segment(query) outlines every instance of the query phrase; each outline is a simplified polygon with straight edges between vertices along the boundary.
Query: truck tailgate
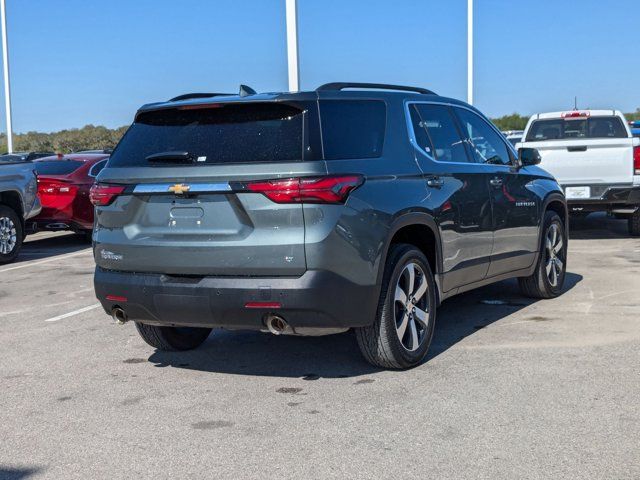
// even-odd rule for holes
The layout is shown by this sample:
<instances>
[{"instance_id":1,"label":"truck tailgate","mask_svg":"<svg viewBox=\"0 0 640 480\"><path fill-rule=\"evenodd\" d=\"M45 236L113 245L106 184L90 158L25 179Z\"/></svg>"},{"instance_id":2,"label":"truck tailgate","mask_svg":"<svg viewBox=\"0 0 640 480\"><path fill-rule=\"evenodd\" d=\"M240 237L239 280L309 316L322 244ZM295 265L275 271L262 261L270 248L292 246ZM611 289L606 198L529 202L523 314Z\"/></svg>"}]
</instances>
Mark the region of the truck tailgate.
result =
<instances>
[{"instance_id":1,"label":"truck tailgate","mask_svg":"<svg viewBox=\"0 0 640 480\"><path fill-rule=\"evenodd\" d=\"M541 167L555 176L559 183L564 185L593 184L628 184L633 182L633 138L613 138L609 139L583 139L559 140L544 142L533 142L529 145L538 149L542 158Z\"/></svg>"}]
</instances>

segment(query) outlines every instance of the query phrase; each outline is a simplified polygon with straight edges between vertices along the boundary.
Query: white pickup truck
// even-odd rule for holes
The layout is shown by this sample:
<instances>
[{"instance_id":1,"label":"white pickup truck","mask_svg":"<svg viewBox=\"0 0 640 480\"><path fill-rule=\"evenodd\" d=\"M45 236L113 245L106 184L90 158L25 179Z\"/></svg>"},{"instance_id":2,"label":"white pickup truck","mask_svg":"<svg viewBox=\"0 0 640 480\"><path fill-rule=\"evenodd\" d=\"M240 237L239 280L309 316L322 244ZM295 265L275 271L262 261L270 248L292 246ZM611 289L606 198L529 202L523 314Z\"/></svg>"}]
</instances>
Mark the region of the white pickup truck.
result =
<instances>
[{"instance_id":1,"label":"white pickup truck","mask_svg":"<svg viewBox=\"0 0 640 480\"><path fill-rule=\"evenodd\" d=\"M573 111L535 114L531 117L525 129L522 142L516 146L537 148L542 158L541 167L553 174L564 189L570 212L574 215L583 215L597 211L605 211L618 217L628 218L630 234L636 236L640 235L640 138L634 138L622 113L616 110L575 110Z\"/></svg>"}]
</instances>

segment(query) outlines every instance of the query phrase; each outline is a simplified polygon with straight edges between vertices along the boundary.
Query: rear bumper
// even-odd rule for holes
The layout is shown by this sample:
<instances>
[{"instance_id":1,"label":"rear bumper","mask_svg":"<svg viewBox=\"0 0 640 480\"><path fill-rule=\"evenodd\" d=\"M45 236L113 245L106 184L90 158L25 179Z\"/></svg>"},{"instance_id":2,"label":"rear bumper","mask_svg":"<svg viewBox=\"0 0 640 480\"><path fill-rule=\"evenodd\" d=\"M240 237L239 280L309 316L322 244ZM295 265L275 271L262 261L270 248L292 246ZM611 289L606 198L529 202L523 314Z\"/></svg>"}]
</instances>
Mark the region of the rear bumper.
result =
<instances>
[{"instance_id":1,"label":"rear bumper","mask_svg":"<svg viewBox=\"0 0 640 480\"><path fill-rule=\"evenodd\" d=\"M602 211L613 210L617 208L637 208L640 204L640 185L605 185L599 184L597 185L590 185L592 194L592 198L586 199L567 199L567 203L570 211ZM563 185L564 190L567 185Z\"/></svg>"},{"instance_id":2,"label":"rear bumper","mask_svg":"<svg viewBox=\"0 0 640 480\"><path fill-rule=\"evenodd\" d=\"M264 329L264 319L270 313L276 313L284 318L293 328L337 328L367 326L374 321L378 300L379 287L357 285L333 273L324 271L308 271L300 277L292 278L232 277L181 277L158 274L146 274L112 271L96 267L94 280L96 295L106 312L110 313L115 306L123 307L129 319L145 323L169 326L225 327L235 329ZM249 308L245 306L248 302L279 303L282 307ZM107 295L126 298L126 302L107 300Z\"/></svg>"}]
</instances>

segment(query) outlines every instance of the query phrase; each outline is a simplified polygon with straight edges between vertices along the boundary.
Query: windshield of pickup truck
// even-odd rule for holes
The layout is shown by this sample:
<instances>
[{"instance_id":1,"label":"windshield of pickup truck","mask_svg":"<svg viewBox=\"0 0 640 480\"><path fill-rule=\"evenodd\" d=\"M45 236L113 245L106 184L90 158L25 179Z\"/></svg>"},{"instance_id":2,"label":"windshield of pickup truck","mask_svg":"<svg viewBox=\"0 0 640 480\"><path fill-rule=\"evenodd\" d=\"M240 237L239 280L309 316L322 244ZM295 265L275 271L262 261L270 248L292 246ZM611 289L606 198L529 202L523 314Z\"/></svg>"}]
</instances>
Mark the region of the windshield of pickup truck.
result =
<instances>
[{"instance_id":1,"label":"windshield of pickup truck","mask_svg":"<svg viewBox=\"0 0 640 480\"><path fill-rule=\"evenodd\" d=\"M551 119L537 120L532 123L526 138L527 142L560 140L583 139L612 138L626 138L628 135L623 123L617 116L603 116L601 117L596 117L573 119L561 119L563 118Z\"/></svg>"}]
</instances>

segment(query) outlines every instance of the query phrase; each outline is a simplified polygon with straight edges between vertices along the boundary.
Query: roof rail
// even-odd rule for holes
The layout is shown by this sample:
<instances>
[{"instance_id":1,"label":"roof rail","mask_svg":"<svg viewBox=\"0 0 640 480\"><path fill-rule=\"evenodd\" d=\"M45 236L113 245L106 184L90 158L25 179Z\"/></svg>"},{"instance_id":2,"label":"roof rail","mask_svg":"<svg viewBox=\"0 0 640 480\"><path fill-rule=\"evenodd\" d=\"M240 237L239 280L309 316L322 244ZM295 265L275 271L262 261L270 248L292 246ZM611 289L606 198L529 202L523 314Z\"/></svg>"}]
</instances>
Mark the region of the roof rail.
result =
<instances>
[{"instance_id":1,"label":"roof rail","mask_svg":"<svg viewBox=\"0 0 640 480\"><path fill-rule=\"evenodd\" d=\"M431 95L438 95L432 91L424 88L418 87L405 86L388 84L367 83L349 82L336 82L332 83L329 83L322 85L315 90L318 91L338 91L349 88L372 89L407 91Z\"/></svg>"},{"instance_id":2,"label":"roof rail","mask_svg":"<svg viewBox=\"0 0 640 480\"><path fill-rule=\"evenodd\" d=\"M187 94L180 95L170 99L169 101L177 101L198 98L206 98L218 96L229 96L235 94L225 93L189 93Z\"/></svg>"}]
</instances>

